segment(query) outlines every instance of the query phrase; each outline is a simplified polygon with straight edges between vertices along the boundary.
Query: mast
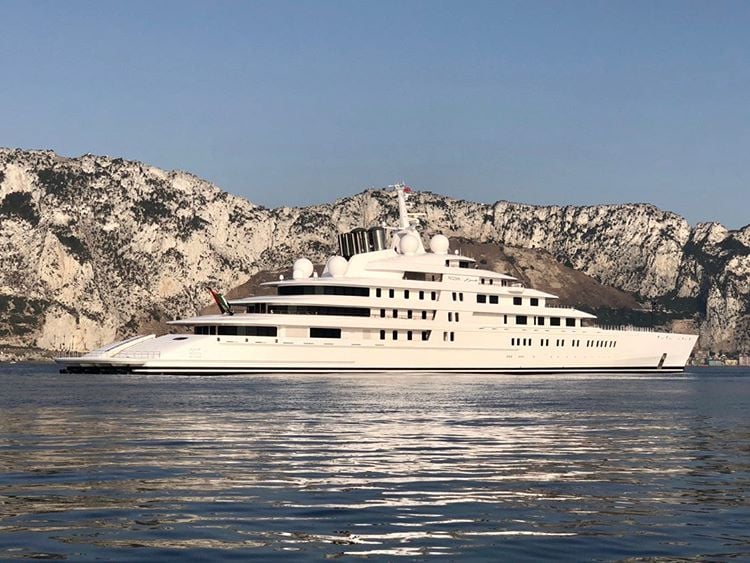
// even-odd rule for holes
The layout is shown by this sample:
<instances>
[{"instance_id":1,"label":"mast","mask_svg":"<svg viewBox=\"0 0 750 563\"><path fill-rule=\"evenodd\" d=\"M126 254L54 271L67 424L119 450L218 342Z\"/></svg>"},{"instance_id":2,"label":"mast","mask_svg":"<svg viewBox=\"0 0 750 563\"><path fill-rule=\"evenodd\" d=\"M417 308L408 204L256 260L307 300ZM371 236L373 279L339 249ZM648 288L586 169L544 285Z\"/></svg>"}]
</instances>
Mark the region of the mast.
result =
<instances>
[{"instance_id":1,"label":"mast","mask_svg":"<svg viewBox=\"0 0 750 563\"><path fill-rule=\"evenodd\" d=\"M419 218L426 215L423 213L416 213L411 211L407 202L411 191L410 187L402 183L399 183L388 187L395 189L398 198L399 214L399 229L414 232L419 224Z\"/></svg>"}]
</instances>

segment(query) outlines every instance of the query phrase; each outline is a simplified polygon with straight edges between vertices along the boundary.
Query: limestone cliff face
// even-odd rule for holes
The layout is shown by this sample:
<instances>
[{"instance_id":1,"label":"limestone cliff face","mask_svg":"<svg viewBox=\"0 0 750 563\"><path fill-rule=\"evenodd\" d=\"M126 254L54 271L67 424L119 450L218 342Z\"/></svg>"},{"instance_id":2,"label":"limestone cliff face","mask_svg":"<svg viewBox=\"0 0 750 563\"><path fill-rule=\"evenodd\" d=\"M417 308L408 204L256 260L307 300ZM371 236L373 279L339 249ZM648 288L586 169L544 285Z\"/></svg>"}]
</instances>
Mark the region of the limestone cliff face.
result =
<instances>
[{"instance_id":1,"label":"limestone cliff face","mask_svg":"<svg viewBox=\"0 0 750 563\"><path fill-rule=\"evenodd\" d=\"M319 263L335 250L335 234L357 226L395 220L396 209L393 195L375 189L328 204L307 207L267 209L221 191L213 185L185 172L168 172L142 163L88 155L73 159L61 158L51 151L0 150L0 344L59 349L85 350L134 332L147 323L193 314L208 303L207 284L229 290L259 271L283 267L302 254ZM609 285L632 293L657 308L695 313L700 326L702 347L726 351L750 350L750 226L734 232L713 223L690 227L682 217L642 204L577 207L542 207L501 202L484 204L451 199L425 191L413 195L415 207L426 214L426 234L441 232L461 239L544 250L560 262Z\"/></svg>"}]
</instances>

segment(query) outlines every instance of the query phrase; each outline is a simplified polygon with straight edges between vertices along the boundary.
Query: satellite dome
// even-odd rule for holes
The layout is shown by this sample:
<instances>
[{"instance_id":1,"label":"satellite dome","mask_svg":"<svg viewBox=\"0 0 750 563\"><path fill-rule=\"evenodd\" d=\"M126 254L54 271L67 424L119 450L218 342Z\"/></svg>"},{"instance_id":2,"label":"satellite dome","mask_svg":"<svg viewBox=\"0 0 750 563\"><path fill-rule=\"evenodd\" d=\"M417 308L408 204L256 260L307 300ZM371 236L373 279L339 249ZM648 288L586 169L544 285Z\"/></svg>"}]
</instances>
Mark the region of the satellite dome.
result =
<instances>
[{"instance_id":1,"label":"satellite dome","mask_svg":"<svg viewBox=\"0 0 750 563\"><path fill-rule=\"evenodd\" d=\"M307 278L311 276L314 268L312 263L309 259L305 258L300 258L294 262L293 269L293 279L303 279Z\"/></svg>"},{"instance_id":2,"label":"satellite dome","mask_svg":"<svg viewBox=\"0 0 750 563\"><path fill-rule=\"evenodd\" d=\"M430 248L433 253L437 254L444 255L448 253L449 245L449 241L447 237L441 234L437 234L432 237L430 241Z\"/></svg>"},{"instance_id":3,"label":"satellite dome","mask_svg":"<svg viewBox=\"0 0 750 563\"><path fill-rule=\"evenodd\" d=\"M401 254L408 255L414 255L419 247L419 240L413 235L409 234L405 234L400 238L399 247Z\"/></svg>"},{"instance_id":4,"label":"satellite dome","mask_svg":"<svg viewBox=\"0 0 750 563\"><path fill-rule=\"evenodd\" d=\"M342 256L333 256L328 259L327 263L326 268L330 276L335 277L342 277L346 272L348 268L348 263L346 259Z\"/></svg>"}]
</instances>

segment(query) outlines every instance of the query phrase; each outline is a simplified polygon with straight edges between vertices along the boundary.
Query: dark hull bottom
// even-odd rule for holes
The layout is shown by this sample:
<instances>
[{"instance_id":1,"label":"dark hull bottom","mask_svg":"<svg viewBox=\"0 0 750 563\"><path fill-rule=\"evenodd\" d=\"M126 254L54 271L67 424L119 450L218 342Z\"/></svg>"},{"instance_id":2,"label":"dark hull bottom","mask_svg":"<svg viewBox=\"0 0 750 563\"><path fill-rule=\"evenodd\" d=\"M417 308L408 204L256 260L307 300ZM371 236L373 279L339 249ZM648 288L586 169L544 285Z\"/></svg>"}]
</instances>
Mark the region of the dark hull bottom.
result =
<instances>
[{"instance_id":1,"label":"dark hull bottom","mask_svg":"<svg viewBox=\"0 0 750 563\"><path fill-rule=\"evenodd\" d=\"M682 373L685 366L643 367L633 367L545 368L483 368L479 369L451 368L418 369L405 367L401 368L312 368L215 368L197 367L193 368L183 367L178 368L158 367L151 368L136 366L69 366L59 371L64 374L87 373L100 374L123 373L166 375L224 375L289 373L306 374L369 373L401 373L432 374L453 373L476 374L565 374L650 373L654 374L673 373Z\"/></svg>"}]
</instances>

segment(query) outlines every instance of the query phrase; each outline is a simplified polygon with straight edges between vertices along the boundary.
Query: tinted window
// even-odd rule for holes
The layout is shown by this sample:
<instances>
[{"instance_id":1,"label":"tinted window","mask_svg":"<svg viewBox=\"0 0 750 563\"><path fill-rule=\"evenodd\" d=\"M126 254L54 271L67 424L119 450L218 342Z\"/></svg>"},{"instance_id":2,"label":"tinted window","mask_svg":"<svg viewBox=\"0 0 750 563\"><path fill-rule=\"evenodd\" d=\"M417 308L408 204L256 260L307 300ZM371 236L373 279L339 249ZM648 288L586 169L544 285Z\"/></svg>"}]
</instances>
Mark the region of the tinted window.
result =
<instances>
[{"instance_id":1,"label":"tinted window","mask_svg":"<svg viewBox=\"0 0 750 563\"><path fill-rule=\"evenodd\" d=\"M318 328L310 327L310 338L341 338L341 328Z\"/></svg>"},{"instance_id":2,"label":"tinted window","mask_svg":"<svg viewBox=\"0 0 750 563\"><path fill-rule=\"evenodd\" d=\"M514 297L513 300L513 304L516 305L522 305L522 298L520 297Z\"/></svg>"}]
</instances>

